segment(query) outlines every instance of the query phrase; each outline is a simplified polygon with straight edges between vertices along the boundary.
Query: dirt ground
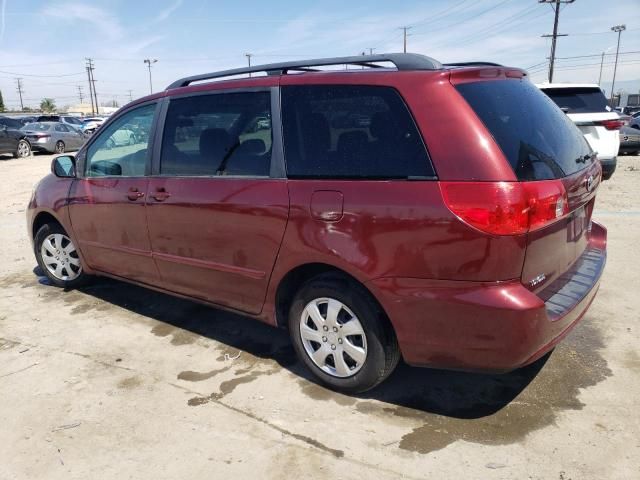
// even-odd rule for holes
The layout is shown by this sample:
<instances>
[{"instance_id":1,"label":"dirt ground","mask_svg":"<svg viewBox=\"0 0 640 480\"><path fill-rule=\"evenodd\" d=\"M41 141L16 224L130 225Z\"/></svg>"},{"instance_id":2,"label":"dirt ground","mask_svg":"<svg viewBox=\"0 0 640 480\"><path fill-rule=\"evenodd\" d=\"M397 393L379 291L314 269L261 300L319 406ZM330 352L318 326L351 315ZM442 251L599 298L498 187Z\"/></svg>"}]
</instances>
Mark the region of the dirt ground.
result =
<instances>
[{"instance_id":1,"label":"dirt ground","mask_svg":"<svg viewBox=\"0 0 640 480\"><path fill-rule=\"evenodd\" d=\"M482 375L446 372L400 366L386 384L359 398L339 395L314 384L295 358L285 333L241 317L110 280L101 280L79 291L64 291L50 286L33 271L36 265L27 236L24 211L34 184L49 171L50 155L17 160L0 156L0 238L2 242L0 269L0 479L59 479L332 478L339 479L444 478L467 479L640 479L640 294L640 260L640 157L620 157L617 173L600 188L595 217L609 228L609 257L600 292L585 319L548 360L508 375Z\"/></svg>"}]
</instances>

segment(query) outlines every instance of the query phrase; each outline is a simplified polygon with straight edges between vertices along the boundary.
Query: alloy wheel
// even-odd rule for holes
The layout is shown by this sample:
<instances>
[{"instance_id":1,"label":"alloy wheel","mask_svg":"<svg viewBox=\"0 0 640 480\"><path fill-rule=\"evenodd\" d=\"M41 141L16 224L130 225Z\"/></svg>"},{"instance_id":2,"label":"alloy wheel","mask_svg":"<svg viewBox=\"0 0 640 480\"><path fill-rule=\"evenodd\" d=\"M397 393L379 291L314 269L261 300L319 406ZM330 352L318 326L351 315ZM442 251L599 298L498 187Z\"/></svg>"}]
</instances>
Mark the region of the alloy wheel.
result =
<instances>
[{"instance_id":1,"label":"alloy wheel","mask_svg":"<svg viewBox=\"0 0 640 480\"><path fill-rule=\"evenodd\" d=\"M17 151L18 155L18 157L23 158L29 156L30 152L30 147L29 145L26 141L22 140L18 143Z\"/></svg>"},{"instance_id":2,"label":"alloy wheel","mask_svg":"<svg viewBox=\"0 0 640 480\"><path fill-rule=\"evenodd\" d=\"M40 254L43 262L49 273L59 280L68 281L74 280L82 273L82 269L76 248L70 238L63 234L55 233L47 236L42 243L40 250Z\"/></svg>"},{"instance_id":3,"label":"alloy wheel","mask_svg":"<svg viewBox=\"0 0 640 480\"><path fill-rule=\"evenodd\" d=\"M344 304L338 300L331 298L317 298L308 303L302 312L299 323L300 336L306 353L313 363L324 372L334 377L343 378L356 374L363 366L367 357L367 349L366 336L361 323L354 313Z\"/></svg>"}]
</instances>

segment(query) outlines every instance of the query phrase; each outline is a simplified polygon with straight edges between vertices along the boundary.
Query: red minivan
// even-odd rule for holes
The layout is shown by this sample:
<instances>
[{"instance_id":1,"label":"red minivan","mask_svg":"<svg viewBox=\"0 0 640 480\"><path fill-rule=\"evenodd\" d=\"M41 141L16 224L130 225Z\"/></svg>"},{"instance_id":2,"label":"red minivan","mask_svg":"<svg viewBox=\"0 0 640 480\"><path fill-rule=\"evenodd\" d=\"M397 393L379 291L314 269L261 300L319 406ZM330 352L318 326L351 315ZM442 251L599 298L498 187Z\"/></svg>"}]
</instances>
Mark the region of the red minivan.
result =
<instances>
[{"instance_id":1,"label":"red minivan","mask_svg":"<svg viewBox=\"0 0 640 480\"><path fill-rule=\"evenodd\" d=\"M508 371L529 364L551 350L583 316L595 296L606 259L606 229L591 220L602 172L594 153L572 121L519 70L489 63L446 65L417 54L391 54L289 62L219 72L180 79L162 92L134 101L114 114L74 157L67 155L53 159L52 172L36 188L28 208L28 229L38 263L53 284L71 289L93 275L112 277L249 315L274 326L287 328L300 359L324 384L344 392L360 392L375 386L389 375L401 357L411 365L485 371ZM347 64L358 68L334 70Z\"/></svg>"}]
</instances>

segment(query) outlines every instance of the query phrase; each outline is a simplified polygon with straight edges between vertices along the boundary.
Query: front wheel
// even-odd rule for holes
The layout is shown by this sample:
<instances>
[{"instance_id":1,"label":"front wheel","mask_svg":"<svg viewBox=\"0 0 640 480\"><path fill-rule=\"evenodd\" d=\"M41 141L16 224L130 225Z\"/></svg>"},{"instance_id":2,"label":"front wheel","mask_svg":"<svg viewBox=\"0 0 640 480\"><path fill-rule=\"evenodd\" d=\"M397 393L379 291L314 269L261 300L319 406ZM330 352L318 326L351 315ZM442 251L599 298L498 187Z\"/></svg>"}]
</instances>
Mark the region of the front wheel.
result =
<instances>
[{"instance_id":1,"label":"front wheel","mask_svg":"<svg viewBox=\"0 0 640 480\"><path fill-rule=\"evenodd\" d=\"M13 154L14 158L25 158L31 155L31 148L29 142L23 139L19 141L16 150Z\"/></svg>"},{"instance_id":2,"label":"front wheel","mask_svg":"<svg viewBox=\"0 0 640 480\"><path fill-rule=\"evenodd\" d=\"M60 140L56 142L55 147L55 152L59 154L61 154L65 152L65 145L63 141Z\"/></svg>"},{"instance_id":3,"label":"front wheel","mask_svg":"<svg viewBox=\"0 0 640 480\"><path fill-rule=\"evenodd\" d=\"M38 264L53 285L64 288L74 288L85 282L88 275L84 273L76 247L70 238L61 226L54 223L50 223L41 227L36 234L34 243L35 249L35 254Z\"/></svg>"},{"instance_id":4,"label":"front wheel","mask_svg":"<svg viewBox=\"0 0 640 480\"><path fill-rule=\"evenodd\" d=\"M360 285L348 279L335 275L321 275L306 283L296 295L289 312L289 330L294 347L298 356L311 372L324 384L335 390L347 393L358 393L371 389L388 377L398 363L400 355L395 336L384 314L369 293Z\"/></svg>"}]
</instances>

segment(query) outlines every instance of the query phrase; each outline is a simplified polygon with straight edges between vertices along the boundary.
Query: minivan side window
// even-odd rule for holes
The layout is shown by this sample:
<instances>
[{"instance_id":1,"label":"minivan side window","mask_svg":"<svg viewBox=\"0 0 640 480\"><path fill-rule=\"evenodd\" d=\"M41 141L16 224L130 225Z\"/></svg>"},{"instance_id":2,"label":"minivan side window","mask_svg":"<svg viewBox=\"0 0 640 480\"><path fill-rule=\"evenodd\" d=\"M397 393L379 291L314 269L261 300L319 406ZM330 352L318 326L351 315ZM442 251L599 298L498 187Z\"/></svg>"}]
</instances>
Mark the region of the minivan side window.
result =
<instances>
[{"instance_id":1,"label":"minivan side window","mask_svg":"<svg viewBox=\"0 0 640 480\"><path fill-rule=\"evenodd\" d=\"M98 130L97 137L87 149L86 175L90 177L109 176L144 176L150 139L150 129L156 106L155 104L150 104L132 110L124 114L103 129Z\"/></svg>"},{"instance_id":2,"label":"minivan side window","mask_svg":"<svg viewBox=\"0 0 640 480\"><path fill-rule=\"evenodd\" d=\"M294 178L402 179L433 177L434 172L421 137L410 113L399 93L394 88L379 86L334 85L330 86L286 86L282 88L282 109L287 177Z\"/></svg>"},{"instance_id":3,"label":"minivan side window","mask_svg":"<svg viewBox=\"0 0 640 480\"><path fill-rule=\"evenodd\" d=\"M253 92L222 93L201 95L172 99L168 108L163 135L160 168L160 173L164 175L195 176L216 176L220 175L241 176L269 176L271 159L272 139L270 93L266 91Z\"/></svg>"}]
</instances>

